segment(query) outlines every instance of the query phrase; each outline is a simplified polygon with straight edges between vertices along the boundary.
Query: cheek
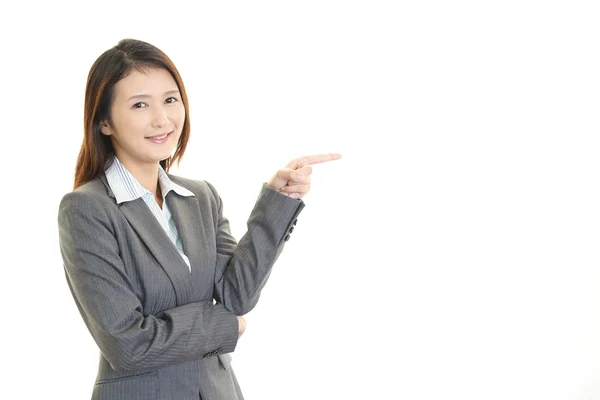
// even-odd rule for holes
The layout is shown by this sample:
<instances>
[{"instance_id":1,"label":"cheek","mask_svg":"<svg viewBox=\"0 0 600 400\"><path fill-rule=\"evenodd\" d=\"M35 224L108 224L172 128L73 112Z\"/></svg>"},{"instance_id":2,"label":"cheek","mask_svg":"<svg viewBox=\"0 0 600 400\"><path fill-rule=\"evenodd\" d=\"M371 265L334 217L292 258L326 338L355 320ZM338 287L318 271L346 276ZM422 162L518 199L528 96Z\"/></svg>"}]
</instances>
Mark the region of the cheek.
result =
<instances>
[{"instance_id":1,"label":"cheek","mask_svg":"<svg viewBox=\"0 0 600 400\"><path fill-rule=\"evenodd\" d=\"M182 106L175 112L174 113L172 121L177 125L177 129L181 132L183 125L185 121L185 108Z\"/></svg>"},{"instance_id":2,"label":"cheek","mask_svg":"<svg viewBox=\"0 0 600 400\"><path fill-rule=\"evenodd\" d=\"M151 124L151 117L150 113L140 112L132 112L126 122L129 126L132 131L144 133Z\"/></svg>"},{"instance_id":3,"label":"cheek","mask_svg":"<svg viewBox=\"0 0 600 400\"><path fill-rule=\"evenodd\" d=\"M123 113L118 120L114 122L117 127L117 131L124 135L130 136L131 135L137 136L139 134L143 135L148 124L146 113L138 113L133 112L129 113Z\"/></svg>"},{"instance_id":4,"label":"cheek","mask_svg":"<svg viewBox=\"0 0 600 400\"><path fill-rule=\"evenodd\" d=\"M184 107L182 105L180 112L180 121L183 125L183 123L185 120L186 111Z\"/></svg>"}]
</instances>

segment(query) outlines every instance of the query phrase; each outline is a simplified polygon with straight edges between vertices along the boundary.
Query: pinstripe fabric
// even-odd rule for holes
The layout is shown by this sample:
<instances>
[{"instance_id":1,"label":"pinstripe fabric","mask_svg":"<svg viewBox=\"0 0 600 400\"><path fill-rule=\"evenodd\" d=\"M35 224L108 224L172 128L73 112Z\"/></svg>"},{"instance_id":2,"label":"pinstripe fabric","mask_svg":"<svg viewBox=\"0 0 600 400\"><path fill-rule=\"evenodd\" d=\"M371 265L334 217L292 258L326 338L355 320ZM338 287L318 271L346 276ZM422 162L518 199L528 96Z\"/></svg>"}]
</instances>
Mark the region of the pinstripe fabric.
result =
<instances>
[{"instance_id":1,"label":"pinstripe fabric","mask_svg":"<svg viewBox=\"0 0 600 400\"><path fill-rule=\"evenodd\" d=\"M103 174L62 198L58 214L59 239L66 279L81 316L101 352L96 380L92 394L92 400L244 400L231 365L230 353L236 349L238 332L237 315L243 315L254 307L278 257L290 237L292 228L305 203L285 196L263 185L247 223L248 232L237 242L231 234L228 221L223 215L223 204L214 187L204 181L194 181L170 175L170 180L194 194L182 197L172 190L165 198L191 266L190 271L165 231L142 198L120 203Z\"/></svg>"},{"instance_id":2,"label":"pinstripe fabric","mask_svg":"<svg viewBox=\"0 0 600 400\"><path fill-rule=\"evenodd\" d=\"M172 182L159 164L159 183L163 198L163 205L162 209L158 206L153 194L142 186L137 180L123 165L115 156L110 166L105 172L108 183L115 196L117 203L120 204L127 201L132 201L138 198L142 198L178 250L191 272L190 262L184 251L175 222L167 204L164 200L169 192L173 191L182 196L195 196L192 192Z\"/></svg>"}]
</instances>

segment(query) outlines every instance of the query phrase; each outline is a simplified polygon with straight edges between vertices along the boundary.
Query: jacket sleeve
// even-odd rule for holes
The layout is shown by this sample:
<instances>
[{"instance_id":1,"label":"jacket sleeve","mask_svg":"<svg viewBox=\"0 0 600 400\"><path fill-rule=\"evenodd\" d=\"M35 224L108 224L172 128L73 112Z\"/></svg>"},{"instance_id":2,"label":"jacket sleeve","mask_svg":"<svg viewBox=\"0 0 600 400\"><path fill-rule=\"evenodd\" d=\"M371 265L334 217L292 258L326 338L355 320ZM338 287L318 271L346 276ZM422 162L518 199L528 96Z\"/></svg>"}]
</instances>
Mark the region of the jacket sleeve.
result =
<instances>
[{"instance_id":1,"label":"jacket sleeve","mask_svg":"<svg viewBox=\"0 0 600 400\"><path fill-rule=\"evenodd\" d=\"M304 207L304 201L293 199L274 190L264 184L259 194L258 198L247 222L247 231L237 244L231 233L228 220L223 216L223 203L213 186L209 184L217 202L218 211L216 233L217 259L217 266L215 278L215 298L217 302L223 304L226 309L237 315L243 315L252 310L258 301L262 289L266 283L274 264L290 237L296 223L297 217Z\"/></svg>"},{"instance_id":2,"label":"jacket sleeve","mask_svg":"<svg viewBox=\"0 0 600 400\"><path fill-rule=\"evenodd\" d=\"M67 281L78 308L89 330L104 356L117 371L151 368L198 359L206 355L231 352L235 349L238 337L238 321L234 314L226 310L223 305L204 302L191 303L164 311L157 315L145 315L119 254L119 249L111 221L106 212L92 195L77 191L65 195L60 204L58 217L59 239Z\"/></svg>"}]
</instances>

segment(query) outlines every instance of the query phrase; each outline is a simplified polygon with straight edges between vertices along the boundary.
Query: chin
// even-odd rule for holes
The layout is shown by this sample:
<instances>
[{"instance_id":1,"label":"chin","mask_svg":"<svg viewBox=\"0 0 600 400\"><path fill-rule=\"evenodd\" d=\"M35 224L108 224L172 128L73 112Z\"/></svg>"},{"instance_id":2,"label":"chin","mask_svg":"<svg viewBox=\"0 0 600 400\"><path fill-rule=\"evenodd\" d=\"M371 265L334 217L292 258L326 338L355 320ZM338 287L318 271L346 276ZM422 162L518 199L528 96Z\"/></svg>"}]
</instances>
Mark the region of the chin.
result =
<instances>
[{"instance_id":1,"label":"chin","mask_svg":"<svg viewBox=\"0 0 600 400\"><path fill-rule=\"evenodd\" d=\"M174 148L169 151L163 151L153 154L152 157L161 161L166 159L174 155L176 149Z\"/></svg>"},{"instance_id":2,"label":"chin","mask_svg":"<svg viewBox=\"0 0 600 400\"><path fill-rule=\"evenodd\" d=\"M155 162L158 162L159 163L166 160L173 155L171 154L168 155L155 158Z\"/></svg>"}]
</instances>

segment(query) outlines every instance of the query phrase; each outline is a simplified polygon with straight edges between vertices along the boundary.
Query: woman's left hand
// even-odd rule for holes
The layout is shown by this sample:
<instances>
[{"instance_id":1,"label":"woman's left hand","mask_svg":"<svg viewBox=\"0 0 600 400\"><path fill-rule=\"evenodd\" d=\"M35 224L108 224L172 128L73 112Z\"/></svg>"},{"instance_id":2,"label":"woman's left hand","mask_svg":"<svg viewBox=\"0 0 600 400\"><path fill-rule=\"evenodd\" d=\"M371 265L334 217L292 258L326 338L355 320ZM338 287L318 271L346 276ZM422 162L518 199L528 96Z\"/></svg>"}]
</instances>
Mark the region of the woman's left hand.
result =
<instances>
[{"instance_id":1,"label":"woman's left hand","mask_svg":"<svg viewBox=\"0 0 600 400\"><path fill-rule=\"evenodd\" d=\"M300 157L291 161L283 168L278 171L268 182L268 186L286 195L295 199L300 199L309 192L312 169L311 165L340 159L342 154L336 153L323 154Z\"/></svg>"}]
</instances>

